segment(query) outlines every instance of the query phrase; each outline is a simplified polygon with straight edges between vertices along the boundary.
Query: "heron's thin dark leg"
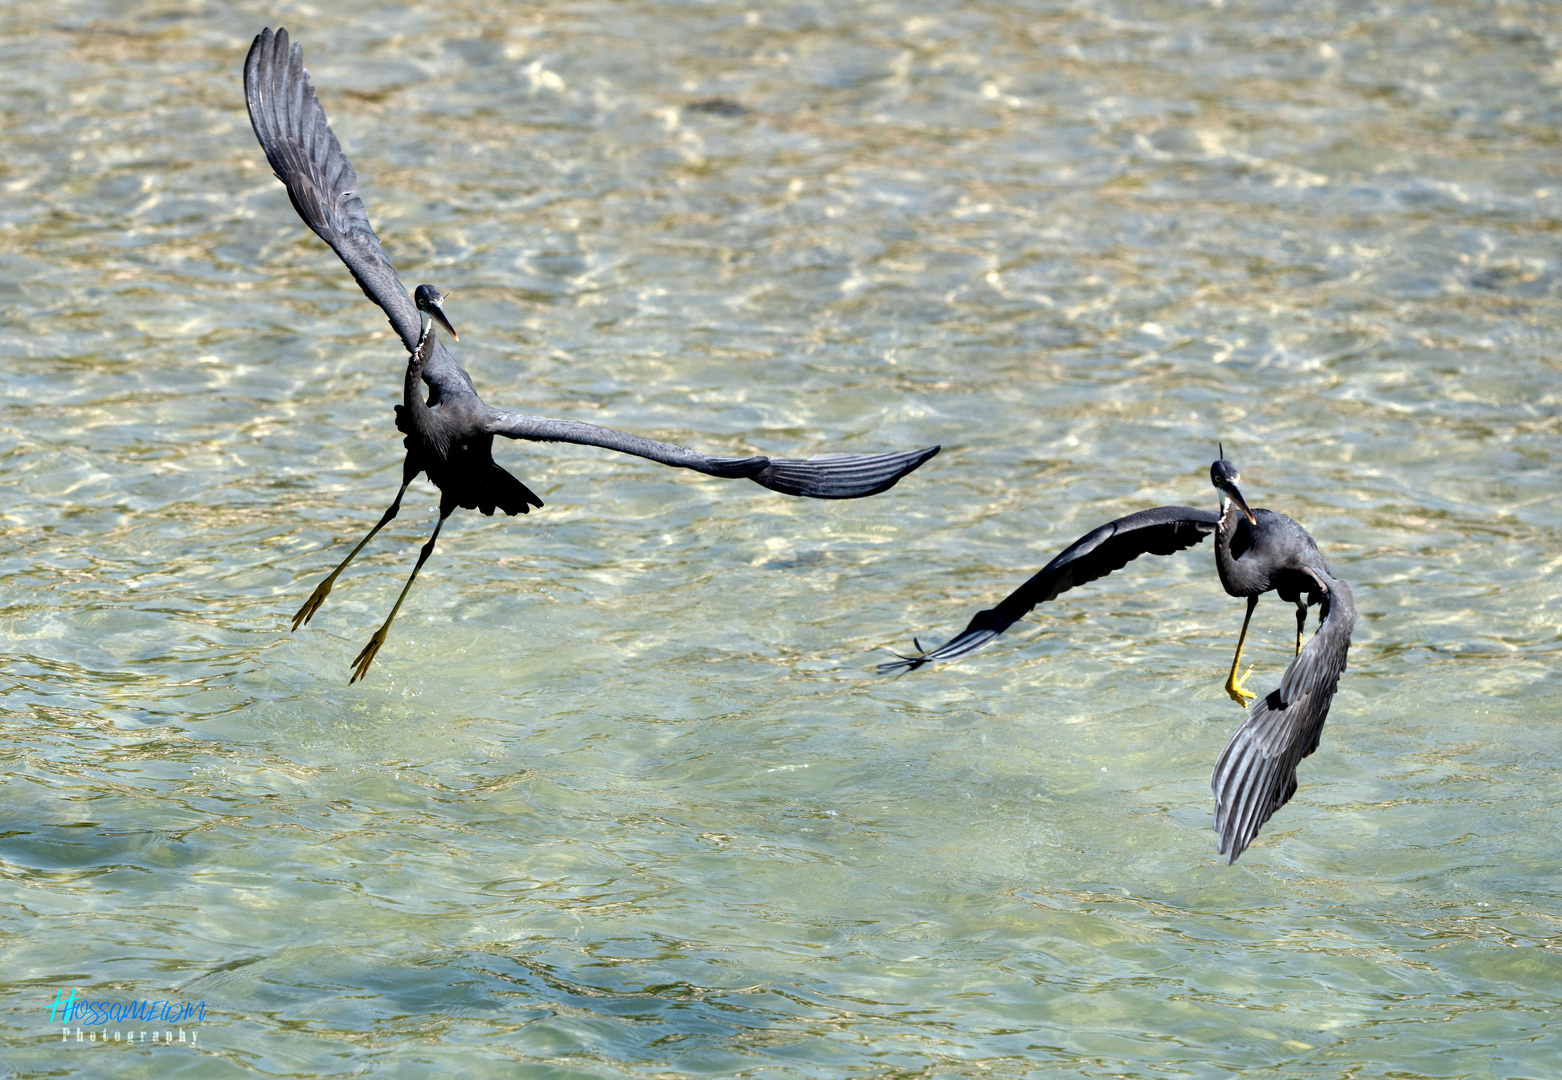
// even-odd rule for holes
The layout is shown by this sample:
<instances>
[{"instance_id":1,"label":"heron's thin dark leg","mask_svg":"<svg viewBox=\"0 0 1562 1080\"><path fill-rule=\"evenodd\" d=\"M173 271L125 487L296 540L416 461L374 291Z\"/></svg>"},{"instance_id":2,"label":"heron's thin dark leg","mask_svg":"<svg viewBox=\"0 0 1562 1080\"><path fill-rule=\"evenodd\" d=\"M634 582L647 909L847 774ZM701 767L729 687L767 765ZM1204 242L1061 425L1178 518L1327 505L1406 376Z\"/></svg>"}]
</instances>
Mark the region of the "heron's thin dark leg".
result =
<instances>
[{"instance_id":1,"label":"heron's thin dark leg","mask_svg":"<svg viewBox=\"0 0 1562 1080\"><path fill-rule=\"evenodd\" d=\"M1245 708L1256 695L1246 690L1243 685L1252 670L1251 666L1241 679L1237 678L1242 650L1250 621L1258 601L1257 595L1248 597L1247 610L1231 668L1225 687L1228 694L1232 699Z\"/></svg>"},{"instance_id":2,"label":"heron's thin dark leg","mask_svg":"<svg viewBox=\"0 0 1562 1080\"><path fill-rule=\"evenodd\" d=\"M416 564L396 603L386 620L375 633L354 662L352 676L349 681L350 685L363 677L383 643L389 628L421 568L431 554L444 521L453 507L447 509L442 503L440 516L432 535L422 548Z\"/></svg>"},{"instance_id":3,"label":"heron's thin dark leg","mask_svg":"<svg viewBox=\"0 0 1562 1080\"><path fill-rule=\"evenodd\" d=\"M395 499L379 521L348 555L316 588L310 597L293 617L291 630L296 630L301 623L306 625L330 593L335 580L342 571L374 536L390 521L396 516L409 481L404 481Z\"/></svg>"},{"instance_id":4,"label":"heron's thin dark leg","mask_svg":"<svg viewBox=\"0 0 1562 1080\"><path fill-rule=\"evenodd\" d=\"M1308 613L1308 605L1306 599L1299 597L1297 601L1297 626L1296 655L1300 652L1303 642L1303 635Z\"/></svg>"}]
</instances>

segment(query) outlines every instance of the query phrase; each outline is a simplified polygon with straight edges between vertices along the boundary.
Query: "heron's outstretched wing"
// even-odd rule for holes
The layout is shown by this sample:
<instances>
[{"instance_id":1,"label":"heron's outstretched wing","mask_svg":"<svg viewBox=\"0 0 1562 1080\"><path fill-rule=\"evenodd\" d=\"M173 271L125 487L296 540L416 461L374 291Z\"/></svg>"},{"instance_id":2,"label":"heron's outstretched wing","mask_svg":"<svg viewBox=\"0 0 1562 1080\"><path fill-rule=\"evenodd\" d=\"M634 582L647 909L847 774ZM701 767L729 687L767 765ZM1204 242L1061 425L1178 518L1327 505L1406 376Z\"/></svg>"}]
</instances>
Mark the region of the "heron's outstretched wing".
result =
<instances>
[{"instance_id":1,"label":"heron's outstretched wing","mask_svg":"<svg viewBox=\"0 0 1562 1080\"><path fill-rule=\"evenodd\" d=\"M574 443L604 448L719 477L750 479L766 488L790 495L829 499L857 498L880 493L939 452L939 446L892 454L822 454L803 461L770 457L726 458L710 456L678 445L655 441L587 423L519 414L491 408L485 430L496 435L525 440Z\"/></svg>"},{"instance_id":2,"label":"heron's outstretched wing","mask_svg":"<svg viewBox=\"0 0 1562 1080\"><path fill-rule=\"evenodd\" d=\"M955 660L973 652L997 636L1039 604L1050 601L1069 589L1104 577L1144 554L1168 555L1192 546L1215 531L1218 513L1184 506L1165 506L1137 512L1098 527L1069 546L1030 579L993 608L978 612L960 634L936 650L878 665L880 673L914 669L924 664Z\"/></svg>"},{"instance_id":3,"label":"heron's outstretched wing","mask_svg":"<svg viewBox=\"0 0 1562 1080\"><path fill-rule=\"evenodd\" d=\"M1212 785L1217 801L1214 819L1220 853L1228 855L1228 865L1235 862L1273 813L1291 799L1297 788L1296 765L1317 748L1323 726L1340 677L1347 665L1347 654L1356 614L1353 594L1345 581L1325 576L1328 591L1323 601L1320 628L1287 668L1279 688L1258 702L1223 750L1214 771Z\"/></svg>"},{"instance_id":4,"label":"heron's outstretched wing","mask_svg":"<svg viewBox=\"0 0 1562 1080\"><path fill-rule=\"evenodd\" d=\"M337 252L367 296L383 309L409 352L416 348L420 333L420 316L373 231L360 196L355 171L343 153L312 88L299 45L290 46L286 30L266 28L254 40L244 67L245 92L252 126L276 176L284 183L294 206L304 222Z\"/></svg>"}]
</instances>

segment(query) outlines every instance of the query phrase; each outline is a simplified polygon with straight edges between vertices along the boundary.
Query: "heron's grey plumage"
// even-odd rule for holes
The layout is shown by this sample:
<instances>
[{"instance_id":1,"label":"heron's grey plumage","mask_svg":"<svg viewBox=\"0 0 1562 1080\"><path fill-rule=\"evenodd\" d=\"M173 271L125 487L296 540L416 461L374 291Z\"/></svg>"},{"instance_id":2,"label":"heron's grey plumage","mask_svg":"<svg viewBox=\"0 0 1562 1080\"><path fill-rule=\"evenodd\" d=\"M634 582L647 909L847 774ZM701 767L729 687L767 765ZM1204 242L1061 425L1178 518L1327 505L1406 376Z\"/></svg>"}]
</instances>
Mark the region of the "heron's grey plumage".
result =
<instances>
[{"instance_id":1,"label":"heron's grey plumage","mask_svg":"<svg viewBox=\"0 0 1562 1080\"><path fill-rule=\"evenodd\" d=\"M1217 799L1214 823L1221 853L1233 864L1274 812L1288 801L1297 788L1296 764L1315 750L1340 676L1344 672L1356 610L1350 586L1331 573L1310 534L1290 517L1264 509L1249 510L1236 487L1237 469L1222 458L1213 464L1210 478L1223 496L1220 513L1179 506L1160 507L1131 514L1090 531L992 609L977 612L964 631L939 648L879 665L880 672L912 670L925 664L956 660L979 649L1037 606L1074 587L1110 574L1142 554L1169 554L1188 548L1214 532L1217 571L1227 593L1249 599L1249 615L1259 595L1272 591L1299 607L1298 635L1308 606L1320 605L1320 628L1288 667L1277 690L1257 702L1221 754L1211 782Z\"/></svg>"},{"instance_id":2,"label":"heron's grey plumage","mask_svg":"<svg viewBox=\"0 0 1562 1080\"><path fill-rule=\"evenodd\" d=\"M1296 765L1316 749L1340 677L1344 670L1356 613L1354 597L1347 583L1332 574L1310 534L1291 517L1261 508L1252 511L1253 521L1227 507L1219 527L1216 549L1217 565L1223 585L1231 595L1255 597L1271 590L1291 603L1320 605L1320 627L1287 668L1277 689L1254 703L1247 718L1222 751L1211 780L1216 799L1214 828L1219 841L1218 851L1234 863L1275 811L1287 803L1297 788Z\"/></svg>"},{"instance_id":3,"label":"heron's grey plumage","mask_svg":"<svg viewBox=\"0 0 1562 1080\"><path fill-rule=\"evenodd\" d=\"M1136 512L1098 527L1070 545L1043 568L993 608L978 612L960 634L935 650L878 665L880 673L914 669L925 664L955 660L972 653L996 637L1038 605L1052 600L1073 587L1092 582L1126 566L1132 560L1144 554L1168 555L1193 546L1215 531L1217 513L1185 506L1165 506Z\"/></svg>"},{"instance_id":4,"label":"heron's grey plumage","mask_svg":"<svg viewBox=\"0 0 1562 1080\"><path fill-rule=\"evenodd\" d=\"M373 232L358 186L358 178L329 125L303 65L301 46L290 42L286 31L266 29L256 36L243 67L246 99L255 134L300 216L343 260L366 295L382 308L410 354L402 405L395 410L407 451L400 492L374 529L318 588L294 618L294 628L308 620L323 601L337 575L377 531L395 516L408 483L422 472L441 490L440 522L457 507L515 515L543 505L540 497L491 459L493 437L576 443L606 448L719 477L747 478L783 494L828 499L858 498L882 492L940 451L937 446L896 454L821 454L804 461L768 457L722 458L588 424L505 412L483 404L468 373L455 362L434 329L436 321L452 333L438 290L423 284L411 298ZM373 641L355 666L355 679L365 671L377 645ZM421 568L438 536L438 525L416 564Z\"/></svg>"},{"instance_id":5,"label":"heron's grey plumage","mask_svg":"<svg viewBox=\"0 0 1562 1080\"><path fill-rule=\"evenodd\" d=\"M567 442L605 448L718 477L750 479L770 489L789 495L828 499L857 498L879 493L938 452L937 447L891 454L823 454L804 460L752 456L745 458L716 457L670 443L665 443L586 423L489 409L484 429L490 433L516 439L549 442Z\"/></svg>"},{"instance_id":6,"label":"heron's grey plumage","mask_svg":"<svg viewBox=\"0 0 1562 1080\"><path fill-rule=\"evenodd\" d=\"M357 175L329 126L303 63L301 46L290 42L285 28L258 34L245 62L246 96L254 130L278 179L283 182L300 217L341 257L367 296L381 307L411 354L422 340L421 316L372 229L358 189ZM483 405L468 374L451 357L437 334L429 340L420 378L429 388L428 406L446 409L444 427L468 423L481 432L522 440L568 442L605 448L720 477L743 477L784 494L830 499L853 498L877 494L939 452L938 446L894 454L822 454L806 460L757 457L740 459L722 458L581 422L511 413Z\"/></svg>"},{"instance_id":7,"label":"heron's grey plumage","mask_svg":"<svg viewBox=\"0 0 1562 1080\"><path fill-rule=\"evenodd\" d=\"M358 190L358 178L328 123L303 64L301 45L289 43L287 31L266 29L254 40L243 71L251 124L277 178L282 181L298 214L343 260L366 295L383 309L410 354L420 338L420 315L375 235Z\"/></svg>"}]
</instances>

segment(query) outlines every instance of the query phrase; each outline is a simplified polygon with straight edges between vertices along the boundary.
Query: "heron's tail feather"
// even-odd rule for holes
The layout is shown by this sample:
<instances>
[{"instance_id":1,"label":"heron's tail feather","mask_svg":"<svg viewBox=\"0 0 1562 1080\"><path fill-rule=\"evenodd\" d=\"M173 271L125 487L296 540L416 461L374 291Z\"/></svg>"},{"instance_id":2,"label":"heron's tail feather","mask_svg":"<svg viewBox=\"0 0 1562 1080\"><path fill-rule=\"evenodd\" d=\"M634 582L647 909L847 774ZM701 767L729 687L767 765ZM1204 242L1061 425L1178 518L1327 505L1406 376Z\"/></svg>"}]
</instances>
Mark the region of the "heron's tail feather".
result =
<instances>
[{"instance_id":1,"label":"heron's tail feather","mask_svg":"<svg viewBox=\"0 0 1562 1080\"><path fill-rule=\"evenodd\" d=\"M485 514L492 514L496 507L511 516L527 513L530 507L542 508L543 501L523 483L497 464L492 464L487 477L487 489L478 508Z\"/></svg>"},{"instance_id":2,"label":"heron's tail feather","mask_svg":"<svg viewBox=\"0 0 1562 1080\"><path fill-rule=\"evenodd\" d=\"M475 509L486 515L493 515L497 509L509 516L528 513L530 507L542 508L544 504L540 498L524 484L495 463L489 462L486 468L478 467L471 476L462 476L460 484L442 483L442 510L447 513L456 506L468 509Z\"/></svg>"}]
</instances>

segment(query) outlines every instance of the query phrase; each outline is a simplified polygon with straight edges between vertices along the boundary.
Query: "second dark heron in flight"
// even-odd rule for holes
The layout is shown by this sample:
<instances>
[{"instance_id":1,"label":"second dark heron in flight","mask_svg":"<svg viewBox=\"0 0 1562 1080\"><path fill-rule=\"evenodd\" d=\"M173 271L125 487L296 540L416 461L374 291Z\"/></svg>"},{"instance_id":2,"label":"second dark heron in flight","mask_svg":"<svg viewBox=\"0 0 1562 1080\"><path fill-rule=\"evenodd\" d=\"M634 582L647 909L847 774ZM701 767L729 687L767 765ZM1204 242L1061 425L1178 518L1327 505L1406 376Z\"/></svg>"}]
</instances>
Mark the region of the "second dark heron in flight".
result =
<instances>
[{"instance_id":1,"label":"second dark heron in flight","mask_svg":"<svg viewBox=\"0 0 1562 1080\"><path fill-rule=\"evenodd\" d=\"M589 424L507 412L487 406L478 396L469 374L452 359L435 332L436 323L455 337L436 289L424 284L411 299L370 226L352 165L347 161L314 93L297 44L290 46L285 29L257 35L245 61L244 82L251 123L270 163L303 220L338 253L368 297L381 307L410 354L402 405L395 410L407 451L398 495L377 524L321 584L294 617L293 628L308 621L328 595L337 576L370 539L397 514L406 487L422 471L441 491L439 519L390 615L355 660L351 682L364 676L421 566L429 558L444 520L457 507L516 515L544 505L533 492L491 459L493 437L583 444L605 448L718 477L749 479L782 494L829 499L856 498L881 493L938 452L938 446L896 454L822 454L803 461L768 457L722 458Z\"/></svg>"},{"instance_id":2,"label":"second dark heron in flight","mask_svg":"<svg viewBox=\"0 0 1562 1080\"><path fill-rule=\"evenodd\" d=\"M1243 707L1255 697L1237 676L1248 625L1261 594L1272 591L1297 607L1296 653L1277 688L1257 703L1222 751L1211 782L1217 799L1214 823L1221 853L1233 864L1273 814L1297 791L1296 765L1315 750L1346 659L1357 608L1347 582L1333 576L1310 535L1291 517L1264 509L1250 510L1239 490L1237 468L1222 455L1220 459L1211 464L1210 479L1220 495L1220 513L1182 506L1166 506L1140 511L1100 526L1072 544L995 607L976 613L964 631L939 648L880 665L880 672L911 670L926 664L959 659L982 647L1038 605L1117 570L1142 554L1168 555L1196 545L1213 532L1218 575L1228 594L1248 599L1246 615L1225 689ZM1320 607L1319 629L1304 647L1302 637L1309 606Z\"/></svg>"}]
</instances>

